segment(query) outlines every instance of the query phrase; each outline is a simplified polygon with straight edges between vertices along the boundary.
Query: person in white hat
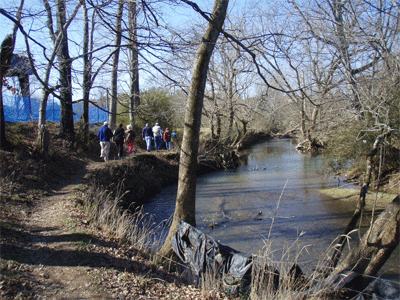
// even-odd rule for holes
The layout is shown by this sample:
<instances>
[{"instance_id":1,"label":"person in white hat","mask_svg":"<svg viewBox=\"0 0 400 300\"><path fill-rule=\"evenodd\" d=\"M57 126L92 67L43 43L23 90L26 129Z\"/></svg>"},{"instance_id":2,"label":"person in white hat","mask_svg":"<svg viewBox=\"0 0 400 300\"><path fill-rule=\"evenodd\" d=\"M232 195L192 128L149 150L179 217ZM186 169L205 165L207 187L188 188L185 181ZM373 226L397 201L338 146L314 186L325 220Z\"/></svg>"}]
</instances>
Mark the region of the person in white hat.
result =
<instances>
[{"instance_id":1,"label":"person in white hat","mask_svg":"<svg viewBox=\"0 0 400 300\"><path fill-rule=\"evenodd\" d=\"M155 149L157 150L161 149L162 143L162 137L163 133L160 126L158 122L156 122L154 127L152 128L154 139Z\"/></svg>"}]
</instances>

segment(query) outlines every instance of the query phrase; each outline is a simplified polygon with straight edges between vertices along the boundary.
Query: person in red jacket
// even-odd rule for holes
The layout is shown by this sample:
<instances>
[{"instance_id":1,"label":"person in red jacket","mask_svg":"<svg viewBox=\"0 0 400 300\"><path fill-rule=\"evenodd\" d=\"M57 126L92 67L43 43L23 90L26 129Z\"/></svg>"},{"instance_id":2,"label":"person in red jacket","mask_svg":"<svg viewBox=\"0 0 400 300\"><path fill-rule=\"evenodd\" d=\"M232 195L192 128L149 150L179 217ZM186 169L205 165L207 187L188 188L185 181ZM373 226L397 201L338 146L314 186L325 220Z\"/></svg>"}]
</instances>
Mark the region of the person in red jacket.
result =
<instances>
[{"instance_id":1,"label":"person in red jacket","mask_svg":"<svg viewBox=\"0 0 400 300\"><path fill-rule=\"evenodd\" d=\"M133 154L133 152L134 140L136 136L133 130L132 129L132 125L128 124L130 125L127 125L127 130L125 131L126 137L126 142L128 146L129 152L129 156L132 156Z\"/></svg>"},{"instance_id":2,"label":"person in red jacket","mask_svg":"<svg viewBox=\"0 0 400 300\"><path fill-rule=\"evenodd\" d=\"M163 139L166 145L166 149L169 150L171 149L171 133L167 127L166 130L163 135Z\"/></svg>"}]
</instances>

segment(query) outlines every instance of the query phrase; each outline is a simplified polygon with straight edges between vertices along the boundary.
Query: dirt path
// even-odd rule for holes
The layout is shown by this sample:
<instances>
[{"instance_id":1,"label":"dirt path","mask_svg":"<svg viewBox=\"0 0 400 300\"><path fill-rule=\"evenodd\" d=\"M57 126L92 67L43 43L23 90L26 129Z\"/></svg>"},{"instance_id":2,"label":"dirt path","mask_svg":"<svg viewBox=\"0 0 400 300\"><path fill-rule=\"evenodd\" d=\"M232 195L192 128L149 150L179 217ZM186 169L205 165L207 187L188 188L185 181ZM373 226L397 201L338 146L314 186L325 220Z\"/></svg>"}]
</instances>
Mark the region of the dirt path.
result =
<instances>
[{"instance_id":1,"label":"dirt path","mask_svg":"<svg viewBox=\"0 0 400 300\"><path fill-rule=\"evenodd\" d=\"M50 193L35 201L33 206L22 209L19 213L26 216L16 227L3 227L2 246L0 250L1 257L0 272L8 275L0 277L0 299L132 299L136 300L161 299L227 299L221 292L210 291L212 298L193 286L188 284L186 276L168 272L162 265L157 265L149 259L149 255L126 243L122 244L110 237L106 228L90 223L84 209L77 205L77 195L87 173L101 166L105 162L97 162L88 165L77 173L69 174L69 179Z\"/></svg>"},{"instance_id":2,"label":"dirt path","mask_svg":"<svg viewBox=\"0 0 400 300\"><path fill-rule=\"evenodd\" d=\"M34 209L25 221L25 231L28 232L29 242L26 246L24 261L32 266L31 278L35 286L35 297L41 299L101 299L112 298L107 291L91 273L92 264L88 258L90 257L84 246L85 240L90 239L90 234L79 232L76 227L76 222L79 222L79 216L72 195L82 181L87 170L83 169L77 174L72 175L69 181L52 194L39 200L35 205ZM90 164L89 169L96 166Z\"/></svg>"}]
</instances>

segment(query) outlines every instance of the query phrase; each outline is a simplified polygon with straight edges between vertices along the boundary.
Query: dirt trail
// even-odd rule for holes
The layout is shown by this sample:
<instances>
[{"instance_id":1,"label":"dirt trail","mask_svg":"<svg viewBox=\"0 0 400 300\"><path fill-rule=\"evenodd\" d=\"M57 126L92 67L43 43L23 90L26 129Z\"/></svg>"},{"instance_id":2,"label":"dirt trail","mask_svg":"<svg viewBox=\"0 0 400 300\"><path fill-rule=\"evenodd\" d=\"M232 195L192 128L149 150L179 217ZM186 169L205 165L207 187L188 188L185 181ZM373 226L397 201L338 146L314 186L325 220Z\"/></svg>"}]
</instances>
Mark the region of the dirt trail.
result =
<instances>
[{"instance_id":1,"label":"dirt trail","mask_svg":"<svg viewBox=\"0 0 400 300\"><path fill-rule=\"evenodd\" d=\"M29 242L26 246L24 261L32 266L31 280L35 286L35 297L39 299L99 299L112 298L105 289L94 276L90 274L91 263L89 259L90 255L82 249L82 241L85 237L90 238L87 234L75 232L74 225L77 215L77 210L71 196L82 181L87 170L83 169L77 174L72 174L68 182L63 182L64 186L38 201L30 215L25 219L25 232L28 232ZM94 169L96 164L87 166Z\"/></svg>"},{"instance_id":2,"label":"dirt trail","mask_svg":"<svg viewBox=\"0 0 400 300\"><path fill-rule=\"evenodd\" d=\"M74 168L65 168L59 187L39 199L20 207L17 200L13 200L15 210L8 215L18 215L17 222L5 222L0 232L2 242L0 250L1 257L0 272L0 288L0 299L131 299L138 300L161 299L228 299L222 292L211 290L212 298L205 296L203 291L189 284L187 276L174 272L169 272L169 266L155 263L150 255L127 243L121 243L114 236L110 228L91 222L85 210L76 203L85 180L85 175L98 168L107 167L107 162L91 162L86 167ZM8 217L6 211L2 218Z\"/></svg>"}]
</instances>

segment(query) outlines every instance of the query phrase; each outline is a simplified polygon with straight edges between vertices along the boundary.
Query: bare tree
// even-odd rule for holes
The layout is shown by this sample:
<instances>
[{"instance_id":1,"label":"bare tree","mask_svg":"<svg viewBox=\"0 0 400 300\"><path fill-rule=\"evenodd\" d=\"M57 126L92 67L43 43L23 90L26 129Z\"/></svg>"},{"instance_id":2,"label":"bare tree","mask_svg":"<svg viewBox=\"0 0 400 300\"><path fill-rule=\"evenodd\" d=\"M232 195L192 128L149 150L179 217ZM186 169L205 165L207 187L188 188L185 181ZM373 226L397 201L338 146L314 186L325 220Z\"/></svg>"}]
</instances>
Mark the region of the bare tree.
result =
<instances>
[{"instance_id":1,"label":"bare tree","mask_svg":"<svg viewBox=\"0 0 400 300\"><path fill-rule=\"evenodd\" d=\"M311 36L331 48L332 54L339 58L343 78L347 84L352 94L353 102L353 106L358 110L363 110L363 101L360 97L360 75L372 70L372 67L387 56L393 48L393 43L398 34L398 12L393 11L393 5L388 1L377 1L373 3L362 1L323 0L325 1L315 1L312 5L315 10L309 11L305 8L301 8L299 4L292 0L291 2L294 8L307 26L308 32Z\"/></svg>"},{"instance_id":2,"label":"bare tree","mask_svg":"<svg viewBox=\"0 0 400 300\"><path fill-rule=\"evenodd\" d=\"M222 113L218 103L219 97L218 99L215 87L215 86L212 80L210 80L210 82L209 95L204 98L208 100L206 103L210 103L204 107L204 114L206 118L208 118L210 124L211 136L213 140L214 141L218 141L221 135L222 123Z\"/></svg>"},{"instance_id":3,"label":"bare tree","mask_svg":"<svg viewBox=\"0 0 400 300\"><path fill-rule=\"evenodd\" d=\"M204 94L208 70L209 62L214 48L225 19L229 0L215 0L210 22L208 24L197 50L192 72L192 76L186 108L184 132L180 157L179 175L178 188L175 211L172 224L165 242L159 254L170 256L172 250L171 245L171 240L177 229L178 222L182 220L194 226L196 225L195 214L196 172L200 130Z\"/></svg>"},{"instance_id":4,"label":"bare tree","mask_svg":"<svg viewBox=\"0 0 400 300\"><path fill-rule=\"evenodd\" d=\"M208 96L213 103L214 110L217 115L216 117L217 123L222 114L226 114L226 118L228 122L226 137L231 138L233 131L236 110L238 101L245 96L245 90L253 83L246 75L251 74L252 63L245 59L243 54L235 44L231 44L226 38L222 42L217 48L210 65L210 77L209 81L212 81L212 87L211 95L217 99ZM221 104L216 104L217 100ZM222 131L219 127L218 132ZM216 110L217 106L220 110Z\"/></svg>"},{"instance_id":5,"label":"bare tree","mask_svg":"<svg viewBox=\"0 0 400 300\"><path fill-rule=\"evenodd\" d=\"M94 53L100 52L105 48L102 46L95 48L96 23L96 13L91 13L91 20L89 20L89 12L85 2L82 3L83 23L83 45L82 49L83 67L82 99L83 105L83 112L82 116L84 129L83 128L84 136L84 143L88 142L89 130L89 113L90 93L96 78L104 68L104 67L113 56L115 52L115 49L106 55L96 69L93 60ZM100 104L99 105L104 107L109 105L109 103ZM94 7L94 11L100 7Z\"/></svg>"},{"instance_id":6,"label":"bare tree","mask_svg":"<svg viewBox=\"0 0 400 300\"><path fill-rule=\"evenodd\" d=\"M5 121L3 101L3 96L2 92L3 86L3 81L11 64L12 57L14 49L18 26L21 18L21 14L24 4L24 0L21 0L14 26L13 33L6 36L1 45L0 52L0 149L3 150L7 148L8 144L5 134Z\"/></svg>"},{"instance_id":7,"label":"bare tree","mask_svg":"<svg viewBox=\"0 0 400 300\"><path fill-rule=\"evenodd\" d=\"M115 39L114 46L115 48L113 58L111 74L111 98L110 109L109 122L111 128L116 127L116 123L118 90L118 73L119 57L122 37L122 33L121 24L123 15L123 11L124 1L122 0L118 0L115 28Z\"/></svg>"},{"instance_id":8,"label":"bare tree","mask_svg":"<svg viewBox=\"0 0 400 300\"><path fill-rule=\"evenodd\" d=\"M7 148L8 144L5 134L5 121L3 103L2 91L3 85L3 78L5 78L7 71L10 67L14 46L14 42L13 35L9 34L3 41L1 45L0 54L0 108L0 149L3 150Z\"/></svg>"},{"instance_id":9,"label":"bare tree","mask_svg":"<svg viewBox=\"0 0 400 300\"><path fill-rule=\"evenodd\" d=\"M47 16L47 20L46 24L49 32L50 37L53 43L53 51L48 59L45 74L42 80L35 69L33 74L38 78L42 85L42 96L39 111L38 134L38 140L37 145L42 152L46 155L48 144L48 134L46 130L46 121L47 101L50 94L56 95L53 93L59 89L60 93L58 97L61 105L60 118L61 127L60 128L60 134L67 137L72 142L74 142L75 134L73 118L72 97L72 84L71 80L72 64L72 59L70 58L68 46L68 36L67 34L68 28L75 17L82 3L78 3L68 20L67 19L65 0L56 1L56 13L57 27L56 32L54 29L52 8L47 0L43 0ZM51 72L54 67L56 56L59 64L59 83L52 88L49 83ZM31 64L33 64L29 46L27 42L28 53L31 60Z\"/></svg>"},{"instance_id":10,"label":"bare tree","mask_svg":"<svg viewBox=\"0 0 400 300\"><path fill-rule=\"evenodd\" d=\"M135 114L136 108L140 105L140 101L139 80L139 54L137 34L137 18L138 12L137 5L135 1L131 1L128 5L129 13L129 40L130 58L129 62L130 70L130 84L129 107L130 122L133 127L135 124Z\"/></svg>"},{"instance_id":11,"label":"bare tree","mask_svg":"<svg viewBox=\"0 0 400 300\"><path fill-rule=\"evenodd\" d=\"M91 80L92 64L92 55L89 51L90 38L89 37L89 19L87 7L85 2L83 1L82 5L83 21L83 112L82 116L84 129L83 130L84 144L87 144L89 136L89 101L90 91L92 84Z\"/></svg>"},{"instance_id":12,"label":"bare tree","mask_svg":"<svg viewBox=\"0 0 400 300\"><path fill-rule=\"evenodd\" d=\"M67 136L70 141L74 142L75 137L72 102L72 86L71 77L72 61L69 54L67 24L66 4L65 0L57 0L56 5L57 35L61 36L60 43L57 48L57 57L59 64L60 95L60 105L61 103L60 120L61 125L60 134ZM81 4L80 3L76 6L79 8Z\"/></svg>"}]
</instances>

